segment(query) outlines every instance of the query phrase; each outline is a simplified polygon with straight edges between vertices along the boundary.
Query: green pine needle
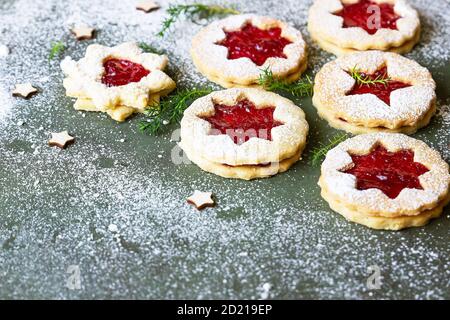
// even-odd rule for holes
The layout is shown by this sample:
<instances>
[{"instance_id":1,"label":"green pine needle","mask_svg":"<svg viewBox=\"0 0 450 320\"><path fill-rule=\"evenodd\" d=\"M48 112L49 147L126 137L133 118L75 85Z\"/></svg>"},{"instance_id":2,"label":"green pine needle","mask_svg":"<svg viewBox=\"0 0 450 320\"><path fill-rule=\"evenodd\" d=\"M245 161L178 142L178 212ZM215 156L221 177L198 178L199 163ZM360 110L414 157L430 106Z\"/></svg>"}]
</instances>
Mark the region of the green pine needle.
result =
<instances>
[{"instance_id":1,"label":"green pine needle","mask_svg":"<svg viewBox=\"0 0 450 320\"><path fill-rule=\"evenodd\" d=\"M364 75L358 68L356 64L350 71L350 75L356 80L357 84L361 86L364 85L368 85L366 86L381 84L387 86L391 78L387 76L387 74L377 76L375 79L371 79L369 75Z\"/></svg>"},{"instance_id":2,"label":"green pine needle","mask_svg":"<svg viewBox=\"0 0 450 320\"><path fill-rule=\"evenodd\" d=\"M342 142L348 138L348 135L345 133L340 133L330 138L327 144L324 144L320 143L319 146L314 149L313 149L312 153L311 162L310 160L311 165L315 167L319 165L325 157L327 153L337 145Z\"/></svg>"},{"instance_id":3,"label":"green pine needle","mask_svg":"<svg viewBox=\"0 0 450 320\"><path fill-rule=\"evenodd\" d=\"M66 47L62 41L56 41L58 42L53 42L51 43L51 47L49 55L49 60L53 60L56 56L60 55L66 48Z\"/></svg>"},{"instance_id":4,"label":"green pine needle","mask_svg":"<svg viewBox=\"0 0 450 320\"><path fill-rule=\"evenodd\" d=\"M262 69L259 78L258 82L265 90L270 91L279 91L288 93L296 97L308 96L312 96L313 92L313 82L307 74L305 78L292 83L288 83L283 80L275 78L272 71L268 68Z\"/></svg>"},{"instance_id":5,"label":"green pine needle","mask_svg":"<svg viewBox=\"0 0 450 320\"><path fill-rule=\"evenodd\" d=\"M208 5L197 3L192 4L184 5L171 5L167 10L167 16L162 24L162 29L158 32L157 36L163 37L166 33L177 20L183 15L192 21L202 18L206 19L215 16L220 16L234 14L240 14L240 12L233 7L226 7L218 5Z\"/></svg>"},{"instance_id":6,"label":"green pine needle","mask_svg":"<svg viewBox=\"0 0 450 320\"><path fill-rule=\"evenodd\" d=\"M166 53L162 50L160 50L144 42L139 42L138 44L139 48L141 48L144 52L148 53L152 53L160 55L162 55Z\"/></svg>"},{"instance_id":7,"label":"green pine needle","mask_svg":"<svg viewBox=\"0 0 450 320\"><path fill-rule=\"evenodd\" d=\"M198 89L191 89L178 90L174 93L162 99L158 105L149 107L146 111L147 119L140 122L139 124L139 128L142 132L154 135L162 132L167 125L180 122L184 112L192 101L196 99L211 93L214 90L210 88L200 88Z\"/></svg>"}]
</instances>

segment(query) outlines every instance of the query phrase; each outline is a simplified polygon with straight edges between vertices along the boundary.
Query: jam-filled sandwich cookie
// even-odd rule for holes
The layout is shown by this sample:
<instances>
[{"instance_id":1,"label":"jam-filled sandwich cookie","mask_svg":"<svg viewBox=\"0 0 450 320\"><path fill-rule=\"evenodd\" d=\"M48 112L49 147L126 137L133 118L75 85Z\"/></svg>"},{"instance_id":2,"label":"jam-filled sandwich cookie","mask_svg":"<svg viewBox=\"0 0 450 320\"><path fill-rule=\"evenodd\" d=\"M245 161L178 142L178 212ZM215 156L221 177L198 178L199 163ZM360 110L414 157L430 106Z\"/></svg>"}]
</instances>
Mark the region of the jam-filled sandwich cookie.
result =
<instances>
[{"instance_id":1,"label":"jam-filled sandwich cookie","mask_svg":"<svg viewBox=\"0 0 450 320\"><path fill-rule=\"evenodd\" d=\"M309 12L308 29L313 39L325 50L338 55L348 54L356 51L375 50L389 51L402 54L411 51L420 38L420 21L417 11L410 6L406 0L315 0Z\"/></svg>"},{"instance_id":2,"label":"jam-filled sandwich cookie","mask_svg":"<svg viewBox=\"0 0 450 320\"><path fill-rule=\"evenodd\" d=\"M253 15L232 16L212 23L203 29L193 38L191 52L193 60L199 71L212 81L224 87L250 87L257 86L261 70L269 68L275 77L290 82L297 80L307 67L307 61L306 44L299 31L285 23L272 18Z\"/></svg>"},{"instance_id":3,"label":"jam-filled sandwich cookie","mask_svg":"<svg viewBox=\"0 0 450 320\"><path fill-rule=\"evenodd\" d=\"M248 180L258 178L268 177L287 170L298 161L305 146L308 129L308 125L303 111L289 100L273 93L253 88L238 88L214 92L197 100L185 111L181 124L181 140L179 144L189 159L204 170L226 178L238 178Z\"/></svg>"},{"instance_id":4,"label":"jam-filled sandwich cookie","mask_svg":"<svg viewBox=\"0 0 450 320\"><path fill-rule=\"evenodd\" d=\"M331 208L349 220L375 229L398 230L410 227L423 226L431 219L440 216L444 207L449 201L449 190L450 178L448 165L441 157L438 152L428 147L425 143L402 134L386 133L363 134L347 140L328 152L326 158L321 167L321 176L319 182L322 197L328 202Z\"/></svg>"},{"instance_id":5,"label":"jam-filled sandwich cookie","mask_svg":"<svg viewBox=\"0 0 450 320\"><path fill-rule=\"evenodd\" d=\"M315 80L313 102L320 116L328 121L331 126L356 134L374 132L398 132L410 134L427 125L436 110L436 98L435 89L436 85L429 71L415 62L397 54L377 51L367 51L344 56L326 64L317 74Z\"/></svg>"},{"instance_id":6,"label":"jam-filled sandwich cookie","mask_svg":"<svg viewBox=\"0 0 450 320\"><path fill-rule=\"evenodd\" d=\"M96 44L91 45L87 48L85 57L77 62L68 57L61 62L61 67L66 76L63 83L66 90L66 95L77 99L73 107L78 110L107 112L116 121L123 121L132 114L136 112L143 112L147 107L158 103L160 97L166 95L176 87L175 82L162 71L166 66L169 60L166 56L162 56L151 53L145 53L134 43L124 43L114 47L107 47Z\"/></svg>"}]
</instances>

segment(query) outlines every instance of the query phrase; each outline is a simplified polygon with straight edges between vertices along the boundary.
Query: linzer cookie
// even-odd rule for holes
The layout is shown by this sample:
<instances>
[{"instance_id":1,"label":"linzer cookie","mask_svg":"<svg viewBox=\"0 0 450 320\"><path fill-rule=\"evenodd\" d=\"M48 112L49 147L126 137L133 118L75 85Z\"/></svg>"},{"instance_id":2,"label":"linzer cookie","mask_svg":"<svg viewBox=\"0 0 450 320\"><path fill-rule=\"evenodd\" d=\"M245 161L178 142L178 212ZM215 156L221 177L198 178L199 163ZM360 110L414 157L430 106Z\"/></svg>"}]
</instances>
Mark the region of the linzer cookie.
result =
<instances>
[{"instance_id":1,"label":"linzer cookie","mask_svg":"<svg viewBox=\"0 0 450 320\"><path fill-rule=\"evenodd\" d=\"M377 50L388 51L402 54L411 51L420 38L420 22L418 12L410 6L406 0L315 0L309 11L308 28L312 38L325 50L338 55L348 54L356 51Z\"/></svg>"},{"instance_id":2,"label":"linzer cookie","mask_svg":"<svg viewBox=\"0 0 450 320\"><path fill-rule=\"evenodd\" d=\"M317 74L315 80L313 102L320 116L328 121L331 126L356 134L374 132L398 132L410 134L427 125L436 111L436 98L435 89L436 85L429 71L415 62L397 54L378 51L367 51L344 56L326 64Z\"/></svg>"},{"instance_id":3,"label":"linzer cookie","mask_svg":"<svg viewBox=\"0 0 450 320\"><path fill-rule=\"evenodd\" d=\"M303 111L289 100L276 94L258 89L231 89L214 92L207 96L198 99L185 111L181 124L181 140L180 145L190 160L206 171L228 178L238 178L248 180L257 178L268 177L287 170L300 159L303 150L305 146L308 127Z\"/></svg>"},{"instance_id":4,"label":"linzer cookie","mask_svg":"<svg viewBox=\"0 0 450 320\"><path fill-rule=\"evenodd\" d=\"M307 60L306 45L300 32L287 24L276 19L248 14L250 15L235 15L212 23L203 29L193 38L191 52L193 60L199 71L212 81L224 87L248 87L257 86L259 77L263 69L271 70L274 76L287 82L292 82L298 79L307 67Z\"/></svg>"},{"instance_id":5,"label":"linzer cookie","mask_svg":"<svg viewBox=\"0 0 450 320\"><path fill-rule=\"evenodd\" d=\"M356 136L343 142L328 152L326 158L321 167L321 175L319 182L322 197L327 201L332 209L351 221L362 224L375 229L399 230L404 228L422 226L428 223L430 219L439 217L450 199L449 192L450 177L448 164L442 159L438 152L428 147L425 143L402 134L386 133L375 133Z\"/></svg>"},{"instance_id":6,"label":"linzer cookie","mask_svg":"<svg viewBox=\"0 0 450 320\"><path fill-rule=\"evenodd\" d=\"M107 47L96 44L91 45L87 48L85 57L77 62L68 57L61 62L61 67L66 76L63 83L66 90L66 95L77 99L74 106L77 110L105 112L117 121L123 121L133 113L142 112L149 106L156 105L159 101L160 97L166 95L175 88L175 82L167 75L163 71L168 62L167 56L150 53L145 53L134 43L124 43L114 47Z\"/></svg>"}]
</instances>

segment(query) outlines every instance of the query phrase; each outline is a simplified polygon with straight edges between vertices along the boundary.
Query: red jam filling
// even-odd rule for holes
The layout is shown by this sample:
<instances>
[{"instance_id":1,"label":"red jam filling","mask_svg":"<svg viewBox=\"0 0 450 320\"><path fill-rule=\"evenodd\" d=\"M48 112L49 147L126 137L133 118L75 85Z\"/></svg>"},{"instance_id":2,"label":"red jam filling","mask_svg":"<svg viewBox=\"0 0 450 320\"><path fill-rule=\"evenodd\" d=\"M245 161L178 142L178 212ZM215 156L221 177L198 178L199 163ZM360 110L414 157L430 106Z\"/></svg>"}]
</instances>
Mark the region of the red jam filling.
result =
<instances>
[{"instance_id":1,"label":"red jam filling","mask_svg":"<svg viewBox=\"0 0 450 320\"><path fill-rule=\"evenodd\" d=\"M423 189L418 178L421 175L429 171L425 166L414 161L414 152L410 150L403 150L395 152L389 152L383 146L379 146L367 155L351 155L354 166L344 172L355 176L357 180L357 189L360 190L375 188L380 190L390 198L395 199L404 188Z\"/></svg>"},{"instance_id":2,"label":"red jam filling","mask_svg":"<svg viewBox=\"0 0 450 320\"><path fill-rule=\"evenodd\" d=\"M217 44L228 48L228 59L237 59L246 57L252 60L255 64L259 66L263 65L268 58L273 57L287 58L283 52L285 46L292 42L280 36L282 32L281 28L276 27L265 30L262 30L250 24L246 24L241 30L237 31L225 32L226 38Z\"/></svg>"},{"instance_id":3,"label":"red jam filling","mask_svg":"<svg viewBox=\"0 0 450 320\"><path fill-rule=\"evenodd\" d=\"M368 0L360 0L359 2L351 4L343 4L344 9L339 12L335 13L335 15L340 16L344 19L343 26L344 28L355 27L360 27L372 35L376 33L380 29L385 28L397 30L397 21L400 17L395 13L393 5L388 3L378 3ZM377 15L379 11L379 18Z\"/></svg>"},{"instance_id":4,"label":"red jam filling","mask_svg":"<svg viewBox=\"0 0 450 320\"><path fill-rule=\"evenodd\" d=\"M122 86L134 82L138 82L144 77L148 75L151 72L147 70L141 65L128 60L112 58L107 60L103 64L105 71L102 77L102 83L110 87L117 86Z\"/></svg>"},{"instance_id":5,"label":"red jam filling","mask_svg":"<svg viewBox=\"0 0 450 320\"><path fill-rule=\"evenodd\" d=\"M383 101L388 105L390 105L390 96L393 91L407 87L412 86L409 84L407 84L400 81L392 80L388 80L386 83L361 84L357 83L347 95L369 94L373 94ZM377 71L373 74L369 74L361 73L361 78L367 78L373 80L384 78L388 78L387 67L384 67Z\"/></svg>"},{"instance_id":6,"label":"red jam filling","mask_svg":"<svg viewBox=\"0 0 450 320\"><path fill-rule=\"evenodd\" d=\"M215 115L203 118L209 122L214 130L210 133L217 135L222 134L226 134L230 136L236 144L241 144L247 141L252 137L256 137L268 140L272 140L271 133L271 129L283 124L273 119L274 107L267 107L260 109L256 108L254 104L248 100L245 99L232 106L217 104L214 105L215 111Z\"/></svg>"}]
</instances>

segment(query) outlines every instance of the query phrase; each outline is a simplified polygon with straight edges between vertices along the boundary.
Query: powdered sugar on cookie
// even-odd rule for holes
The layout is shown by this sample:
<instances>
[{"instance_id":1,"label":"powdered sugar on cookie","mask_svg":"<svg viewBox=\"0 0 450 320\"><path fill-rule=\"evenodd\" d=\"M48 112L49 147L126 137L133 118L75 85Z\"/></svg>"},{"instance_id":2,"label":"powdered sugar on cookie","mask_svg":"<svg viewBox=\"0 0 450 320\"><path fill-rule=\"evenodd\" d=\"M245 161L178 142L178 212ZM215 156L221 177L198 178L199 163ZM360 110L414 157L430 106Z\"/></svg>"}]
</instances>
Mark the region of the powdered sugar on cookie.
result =
<instances>
[{"instance_id":1,"label":"powdered sugar on cookie","mask_svg":"<svg viewBox=\"0 0 450 320\"><path fill-rule=\"evenodd\" d=\"M420 31L420 21L417 11L410 6L406 0L394 0L394 10L400 17L397 22L397 30L382 28L372 35L368 33L363 29L358 27L346 28L343 27L343 18L334 14L343 9L343 3L352 3L355 1L346 0L341 2L341 0L316 0L309 11L308 24L308 28L313 38L319 39L339 48L345 48L357 50L387 50L401 46L415 38ZM376 3L392 3L392 1L381 0Z\"/></svg>"},{"instance_id":2,"label":"powdered sugar on cookie","mask_svg":"<svg viewBox=\"0 0 450 320\"><path fill-rule=\"evenodd\" d=\"M449 168L447 163L443 160L438 152L430 148L423 142L401 134L377 133L360 135L343 142L333 149L329 151L322 165L321 171L322 175L319 183L322 188L348 206L368 215L391 217L401 215L417 215L425 210L435 208L449 193L450 176L448 172ZM423 189L403 189L395 199L391 199L378 189L357 190L355 176L341 172L353 166L350 154L364 155L368 153L376 146L380 144L389 151L394 152L401 150L410 150L414 152L414 161L424 165L430 170L419 177Z\"/></svg>"},{"instance_id":3,"label":"powdered sugar on cookie","mask_svg":"<svg viewBox=\"0 0 450 320\"><path fill-rule=\"evenodd\" d=\"M284 78L295 73L299 73L303 72L306 66L306 44L299 31L285 23L272 18L248 14L246 15L235 15L212 23L201 31L193 38L191 52L194 62L200 71L210 78L219 78L220 82L244 86L256 84L262 69L266 68L270 68L276 77ZM240 29L249 22L262 30L277 27L282 29L281 36L292 42L284 47L285 58L274 57L268 58L262 66L258 66L248 58L241 58L232 60L228 59L228 48L217 44L226 38L225 31L235 31Z\"/></svg>"},{"instance_id":4,"label":"powdered sugar on cookie","mask_svg":"<svg viewBox=\"0 0 450 320\"><path fill-rule=\"evenodd\" d=\"M295 105L291 101L276 94L258 89L231 89L214 92L195 101L185 112L181 124L181 137L183 144L193 147L195 151L209 161L229 165L254 165L278 162L295 155L299 148L305 145L308 126L302 110ZM273 118L282 124L271 129L272 140L268 140L254 137L242 144L238 145L227 135L223 134L215 135L210 134L212 127L210 123L202 118L215 114L214 105L218 103L232 106L243 99L249 99L257 108L274 107Z\"/></svg>"},{"instance_id":5,"label":"powdered sugar on cookie","mask_svg":"<svg viewBox=\"0 0 450 320\"><path fill-rule=\"evenodd\" d=\"M356 133L364 132L365 128L383 131L387 129L403 131L410 133L427 124L434 112L436 107L435 83L429 71L415 62L397 54L378 51L369 51L343 56L325 65L316 76L315 83L313 101L321 116L329 120L332 125L338 121L345 121L348 126L343 128ZM401 81L411 86L396 90L390 94L390 106L373 94L363 94L347 95L357 82L349 73L356 68L362 72L370 74L386 66L389 79Z\"/></svg>"},{"instance_id":6,"label":"powdered sugar on cookie","mask_svg":"<svg viewBox=\"0 0 450 320\"><path fill-rule=\"evenodd\" d=\"M95 44L88 47L84 58L77 62L67 56L61 63L61 67L67 78L63 81L67 96L79 98L78 105L78 109L98 111L108 111L120 108L119 113L128 115L134 111L142 111L154 100L158 101L160 95L166 94L175 88L175 82L162 71L166 66L168 62L167 56L162 56L151 53L143 53L141 49L134 43L129 42L111 48ZM102 77L105 72L104 62L111 58L122 59L126 59L141 66L147 70L148 74L136 82L131 82L124 85L116 86L109 86L101 81ZM152 97L152 95L157 95L157 97ZM127 109L122 112L123 108ZM119 120L123 120L121 116Z\"/></svg>"}]
</instances>

